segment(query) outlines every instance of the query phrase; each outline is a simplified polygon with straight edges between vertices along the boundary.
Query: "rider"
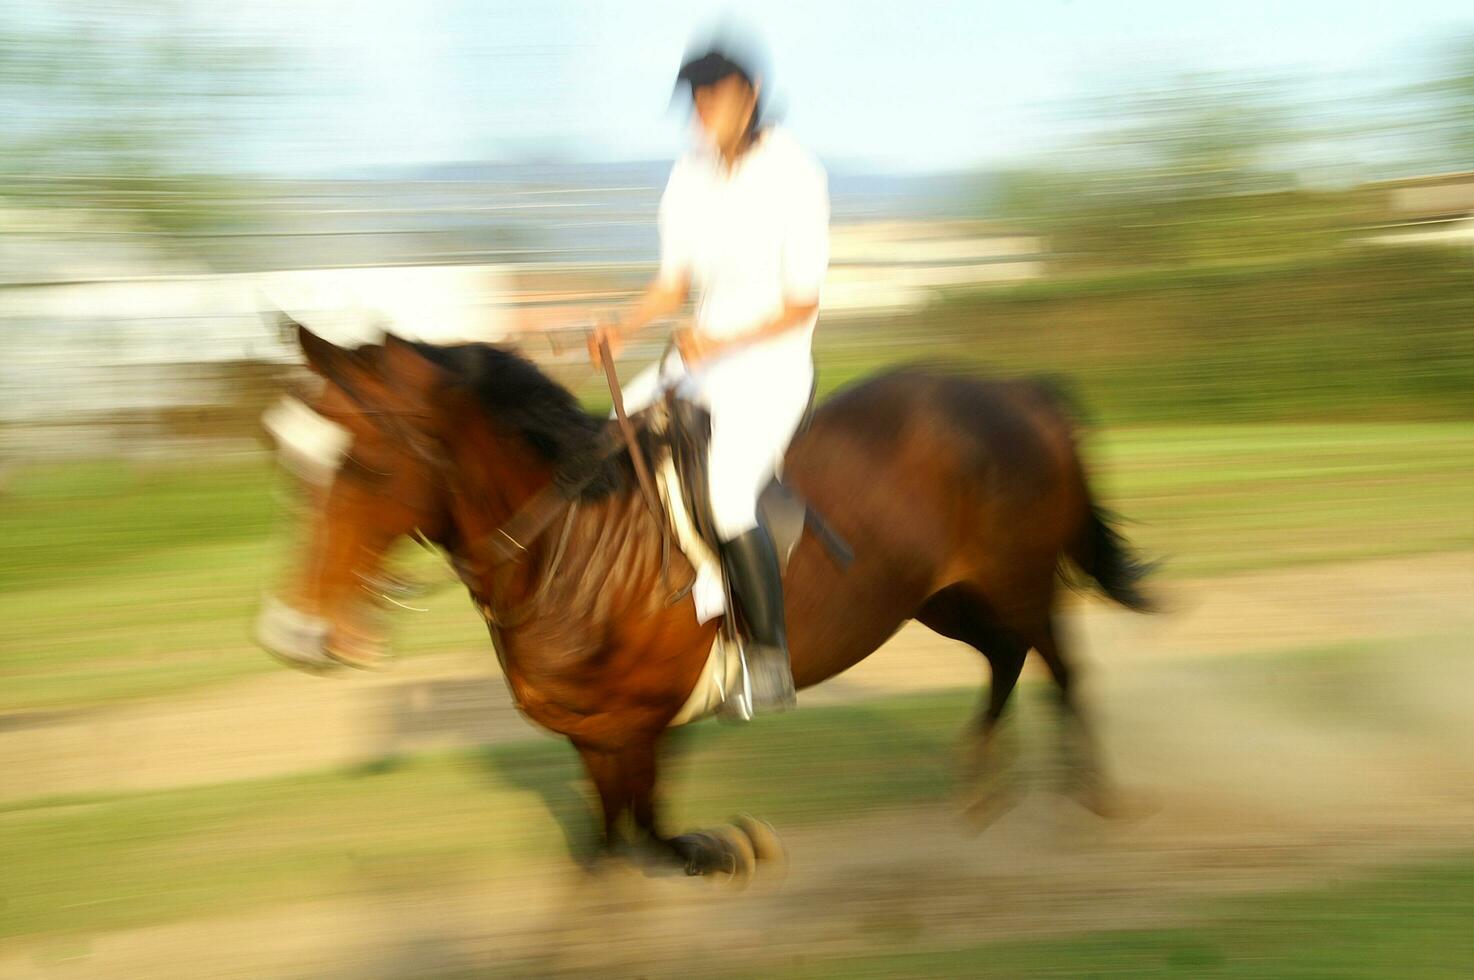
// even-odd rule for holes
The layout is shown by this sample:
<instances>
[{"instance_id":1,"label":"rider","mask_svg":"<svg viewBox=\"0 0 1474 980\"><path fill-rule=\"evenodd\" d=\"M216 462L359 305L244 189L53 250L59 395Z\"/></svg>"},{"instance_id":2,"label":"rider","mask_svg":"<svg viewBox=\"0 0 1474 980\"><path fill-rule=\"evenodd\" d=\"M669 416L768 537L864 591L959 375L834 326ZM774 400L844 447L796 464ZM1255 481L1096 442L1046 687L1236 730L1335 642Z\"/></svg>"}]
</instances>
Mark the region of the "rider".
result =
<instances>
[{"instance_id":1,"label":"rider","mask_svg":"<svg viewBox=\"0 0 1474 980\"><path fill-rule=\"evenodd\" d=\"M828 259L829 203L825 170L788 132L764 121L760 79L748 59L716 47L689 58L677 74L676 92L689 89L697 119L698 144L676 161L659 206L660 271L621 321L599 325L590 341L596 359L601 340L616 348L628 335L681 310L693 285L697 294L694 322L673 332L676 352L626 387L626 402L632 411L670 387L707 408L711 418L709 466L710 506L729 582L741 605L748 628L747 658L754 710L784 710L797 704L786 641L781 575L773 541L757 518L756 499L777 468L807 409L813 386L812 341Z\"/></svg>"}]
</instances>

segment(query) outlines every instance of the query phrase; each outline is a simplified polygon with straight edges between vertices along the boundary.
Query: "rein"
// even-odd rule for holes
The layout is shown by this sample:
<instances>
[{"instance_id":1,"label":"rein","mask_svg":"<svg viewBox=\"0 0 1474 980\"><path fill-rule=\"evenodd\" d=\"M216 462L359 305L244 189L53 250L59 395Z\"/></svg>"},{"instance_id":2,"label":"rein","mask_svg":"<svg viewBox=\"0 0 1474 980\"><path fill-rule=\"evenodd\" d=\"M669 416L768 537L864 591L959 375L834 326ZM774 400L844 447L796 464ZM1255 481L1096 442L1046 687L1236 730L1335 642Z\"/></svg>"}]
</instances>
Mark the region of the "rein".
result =
<instances>
[{"instance_id":1,"label":"rein","mask_svg":"<svg viewBox=\"0 0 1474 980\"><path fill-rule=\"evenodd\" d=\"M490 552L489 571L520 562L529 552L529 546L547 530L561 513L564 517L554 552L531 596L510 615L497 614L488 595L482 609L488 623L498 629L508 629L524 623L547 594L565 556L578 509L578 492L597 475L592 471L570 488L554 481L535 493L504 523L469 546L468 553L483 548ZM600 344L600 359L617 418L606 426L594 456L600 464L622 450L629 453L642 498L661 533L662 582L668 590L671 535L649 467L637 439L649 421L646 413L638 413L633 419L627 414L609 345L606 340ZM400 419L401 413L374 411L346 378L333 371L329 377L373 424L404 443L427 464L443 473L448 467L446 458L425 446ZM470 561L452 561L462 580L482 572ZM672 601L684 594L684 590L671 597Z\"/></svg>"},{"instance_id":2,"label":"rein","mask_svg":"<svg viewBox=\"0 0 1474 980\"><path fill-rule=\"evenodd\" d=\"M662 510L658 493L656 489L645 458L638 445L635 430L626 413L621 388L614 367L614 360L607 339L600 339L600 361L608 384L617 421L626 443L642 494L661 536L662 560L662 586L669 591L669 567L671 532Z\"/></svg>"}]
</instances>

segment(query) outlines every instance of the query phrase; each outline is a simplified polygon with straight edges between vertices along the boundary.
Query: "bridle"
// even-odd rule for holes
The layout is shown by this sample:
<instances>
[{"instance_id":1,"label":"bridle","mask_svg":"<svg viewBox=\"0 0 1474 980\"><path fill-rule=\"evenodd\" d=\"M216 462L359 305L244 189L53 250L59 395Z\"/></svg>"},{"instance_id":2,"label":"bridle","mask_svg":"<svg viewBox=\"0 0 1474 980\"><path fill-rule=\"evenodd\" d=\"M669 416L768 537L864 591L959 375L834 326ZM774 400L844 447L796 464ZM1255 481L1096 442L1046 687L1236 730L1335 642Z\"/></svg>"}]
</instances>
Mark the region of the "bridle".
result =
<instances>
[{"instance_id":1,"label":"bridle","mask_svg":"<svg viewBox=\"0 0 1474 980\"><path fill-rule=\"evenodd\" d=\"M451 563L460 579L475 592L476 584L504 569L503 586L511 578L513 567L527 556L531 545L562 514L560 533L530 595L510 613L496 611L494 595L478 596L480 609L489 625L499 630L515 628L528 620L548 594L565 557L579 508L578 493L596 477L592 471L571 487L553 481L530 497L508 520L488 534L464 545L465 559L451 554ZM629 452L640 492L662 536L662 581L669 589L670 530L663 516L660 499L637 438L648 421L643 412L633 419L627 414L608 342L602 341L600 358L617 417L604 429L594 456L601 463L622 450ZM429 417L422 413L392 412L373 407L347 376L329 364L322 372L353 403L360 415L388 438L403 445L429 469L439 475L447 493L456 494L455 468L446 452L405 423L404 419ZM411 535L427 550L432 545L418 527ZM489 552L490 562L478 564L472 556ZM378 589L369 590L387 599ZM497 591L493 582L488 590Z\"/></svg>"}]
</instances>

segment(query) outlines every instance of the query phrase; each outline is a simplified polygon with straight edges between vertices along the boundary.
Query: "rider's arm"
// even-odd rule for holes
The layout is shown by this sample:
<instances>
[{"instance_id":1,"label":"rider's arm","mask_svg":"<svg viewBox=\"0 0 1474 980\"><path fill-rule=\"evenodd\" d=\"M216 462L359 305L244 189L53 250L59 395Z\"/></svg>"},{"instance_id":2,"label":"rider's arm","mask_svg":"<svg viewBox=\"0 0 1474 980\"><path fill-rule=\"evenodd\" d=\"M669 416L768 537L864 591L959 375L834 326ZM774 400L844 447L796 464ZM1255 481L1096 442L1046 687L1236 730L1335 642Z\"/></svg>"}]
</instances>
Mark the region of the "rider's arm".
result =
<instances>
[{"instance_id":1,"label":"rider's arm","mask_svg":"<svg viewBox=\"0 0 1474 980\"><path fill-rule=\"evenodd\" d=\"M819 304L817 297L812 299L798 300L788 299L780 313L754 330L746 333L729 344L733 348L778 336L803 326L817 313Z\"/></svg>"}]
</instances>

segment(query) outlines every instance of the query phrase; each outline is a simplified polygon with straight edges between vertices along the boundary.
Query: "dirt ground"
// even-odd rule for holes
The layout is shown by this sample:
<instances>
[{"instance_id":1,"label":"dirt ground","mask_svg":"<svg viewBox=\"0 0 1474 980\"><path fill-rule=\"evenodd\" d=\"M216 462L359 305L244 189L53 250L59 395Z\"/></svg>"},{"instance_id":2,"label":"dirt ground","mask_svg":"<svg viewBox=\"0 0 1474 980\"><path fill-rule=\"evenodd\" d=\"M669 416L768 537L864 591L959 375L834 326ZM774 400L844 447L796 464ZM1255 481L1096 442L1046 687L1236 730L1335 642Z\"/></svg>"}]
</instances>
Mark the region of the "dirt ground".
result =
<instances>
[{"instance_id":1,"label":"dirt ground","mask_svg":"<svg viewBox=\"0 0 1474 980\"><path fill-rule=\"evenodd\" d=\"M708 881L646 876L622 864L591 877L563 862L549 862L508 879L467 881L431 896L385 893L99 935L82 944L0 955L2 977L386 977L444 975L686 976L790 966L823 956L966 944L989 939L1178 923L1199 898L1323 884L1359 871L1474 844L1474 602L1474 554L1462 553L1281 570L1179 584L1162 616L1140 617L1081 601L1068 614L1131 819L1104 821L1037 787L979 836L947 805L904 806L784 833L791 860L783 881L761 878L740 894ZM92 713L0 733L3 795L14 798L87 789L132 790L302 771L426 747L525 737L528 729L509 707L491 656L467 654L406 661L395 674L336 682L285 673L167 703ZM977 684L984 676L975 653L918 629L905 631L873 660L805 697L810 705ZM1397 661L1363 667L1316 710L1279 693L1275 672L1258 668L1253 654L1368 640L1397 641ZM1231 684L1218 672L1193 670L1191 658L1241 657ZM1026 750L1019 765L1035 775L1048 761Z\"/></svg>"}]
</instances>

